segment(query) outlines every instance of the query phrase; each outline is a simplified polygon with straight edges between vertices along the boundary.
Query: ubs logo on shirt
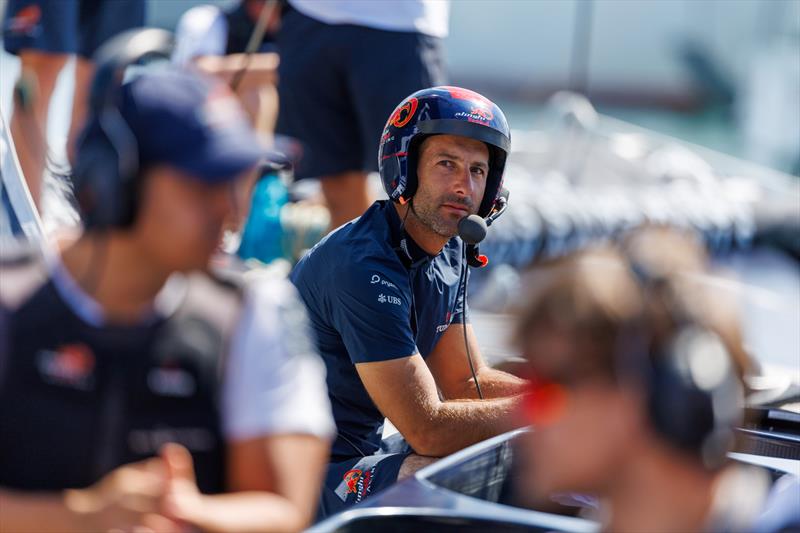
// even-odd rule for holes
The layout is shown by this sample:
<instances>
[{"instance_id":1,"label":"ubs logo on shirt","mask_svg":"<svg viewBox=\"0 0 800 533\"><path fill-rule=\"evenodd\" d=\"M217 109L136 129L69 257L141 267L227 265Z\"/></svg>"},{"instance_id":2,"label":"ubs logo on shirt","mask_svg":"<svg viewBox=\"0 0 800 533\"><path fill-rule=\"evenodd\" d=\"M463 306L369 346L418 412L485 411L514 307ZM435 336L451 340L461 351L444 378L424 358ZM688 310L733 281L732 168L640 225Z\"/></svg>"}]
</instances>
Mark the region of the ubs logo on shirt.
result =
<instances>
[{"instance_id":1,"label":"ubs logo on shirt","mask_svg":"<svg viewBox=\"0 0 800 533\"><path fill-rule=\"evenodd\" d=\"M41 350L35 354L35 364L43 380L47 383L84 391L92 390L95 385L94 373L95 365L95 357L86 344L63 344L55 350Z\"/></svg>"}]
</instances>

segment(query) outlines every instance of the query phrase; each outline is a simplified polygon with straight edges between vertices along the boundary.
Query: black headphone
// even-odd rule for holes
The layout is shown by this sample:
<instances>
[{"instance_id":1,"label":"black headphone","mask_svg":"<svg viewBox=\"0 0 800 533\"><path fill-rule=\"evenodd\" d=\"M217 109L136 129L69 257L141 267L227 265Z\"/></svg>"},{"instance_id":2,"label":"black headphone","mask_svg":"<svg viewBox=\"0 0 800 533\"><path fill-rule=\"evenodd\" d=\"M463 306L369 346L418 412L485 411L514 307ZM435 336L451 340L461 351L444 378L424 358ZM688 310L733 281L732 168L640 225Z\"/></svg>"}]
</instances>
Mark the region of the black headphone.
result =
<instances>
[{"instance_id":1,"label":"black headphone","mask_svg":"<svg viewBox=\"0 0 800 533\"><path fill-rule=\"evenodd\" d=\"M626 255L629 267L640 286L646 304L648 299L657 298L667 309L673 322L673 330L667 339L657 341L642 317L623 327L618 343L617 351L621 377L632 379L640 384L644 390L650 423L659 436L675 448L699 457L706 466L714 469L723 463L734 442L734 426L741 423L744 404L744 391L732 357L718 333L709 328L685 303L678 301L669 280L644 268L631 257Z\"/></svg>"},{"instance_id":2,"label":"black headphone","mask_svg":"<svg viewBox=\"0 0 800 533\"><path fill-rule=\"evenodd\" d=\"M76 146L76 162L73 174L73 185L85 228L102 229L112 227L128 227L133 223L137 209L138 197L139 156L136 138L117 107L126 67L156 58L169 58L174 46L173 35L165 30L154 28L127 30L109 40L98 49L93 58L97 70L91 86L86 124Z\"/></svg>"}]
</instances>

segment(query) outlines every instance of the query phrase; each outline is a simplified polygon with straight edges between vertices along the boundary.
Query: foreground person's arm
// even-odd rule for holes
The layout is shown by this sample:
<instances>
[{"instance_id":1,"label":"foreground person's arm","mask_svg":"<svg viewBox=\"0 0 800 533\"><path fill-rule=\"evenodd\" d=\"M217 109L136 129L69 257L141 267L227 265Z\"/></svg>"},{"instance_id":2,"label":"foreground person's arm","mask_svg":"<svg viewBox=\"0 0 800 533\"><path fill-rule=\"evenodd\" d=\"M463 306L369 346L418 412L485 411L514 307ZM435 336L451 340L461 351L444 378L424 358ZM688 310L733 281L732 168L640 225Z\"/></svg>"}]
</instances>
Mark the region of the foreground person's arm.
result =
<instances>
[{"instance_id":1,"label":"foreground person's arm","mask_svg":"<svg viewBox=\"0 0 800 533\"><path fill-rule=\"evenodd\" d=\"M195 482L191 456L185 448L174 444L165 446L162 453L168 474L168 491L164 503L164 513L182 524L190 525L208 532L297 532L308 526L314 515L322 473L328 454L328 441L307 435L287 435L250 440L232 445L228 459L229 493L214 495L204 495L199 492Z\"/></svg>"},{"instance_id":2,"label":"foreground person's arm","mask_svg":"<svg viewBox=\"0 0 800 533\"><path fill-rule=\"evenodd\" d=\"M85 489L74 489L57 492L40 492L20 491L0 488L0 532L27 533L105 531L113 529L126 530L141 526L154 530L177 530L177 525L159 514L166 485L165 472L159 458L122 466L112 471L94 485Z\"/></svg>"},{"instance_id":3,"label":"foreground person's arm","mask_svg":"<svg viewBox=\"0 0 800 533\"><path fill-rule=\"evenodd\" d=\"M223 392L223 429L228 442L226 494L202 495L196 489L190 455L182 447L166 446L163 452L170 484L165 509L167 515L206 531L246 532L253 531L299 531L310 524L314 516L334 428L331 416L324 376L324 367L310 339L305 311L292 286L286 282L269 280L254 282L227 362Z\"/></svg>"}]
</instances>

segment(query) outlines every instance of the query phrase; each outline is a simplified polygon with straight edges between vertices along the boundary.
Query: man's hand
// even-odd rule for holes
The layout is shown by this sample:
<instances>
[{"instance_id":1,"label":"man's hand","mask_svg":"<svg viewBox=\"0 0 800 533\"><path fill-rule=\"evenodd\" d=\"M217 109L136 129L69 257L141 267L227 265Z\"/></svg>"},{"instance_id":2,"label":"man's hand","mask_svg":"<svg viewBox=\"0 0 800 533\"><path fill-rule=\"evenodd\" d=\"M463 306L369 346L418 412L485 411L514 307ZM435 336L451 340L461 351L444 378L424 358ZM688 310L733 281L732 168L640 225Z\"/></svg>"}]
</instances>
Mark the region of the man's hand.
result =
<instances>
[{"instance_id":1,"label":"man's hand","mask_svg":"<svg viewBox=\"0 0 800 533\"><path fill-rule=\"evenodd\" d=\"M161 456L165 471L165 491L162 508L165 515L180 524L191 525L198 525L203 523L204 501L205 496L199 491L196 481L192 457L186 448L178 444L168 443L161 448Z\"/></svg>"},{"instance_id":2,"label":"man's hand","mask_svg":"<svg viewBox=\"0 0 800 533\"><path fill-rule=\"evenodd\" d=\"M465 326L455 323L449 326L425 361L445 398L451 400L478 398L477 388L468 361L464 338ZM511 397L522 393L526 390L527 382L513 375L490 367L484 361L472 325L466 324L466 337L470 347L470 355L480 384L484 399Z\"/></svg>"},{"instance_id":3,"label":"man's hand","mask_svg":"<svg viewBox=\"0 0 800 533\"><path fill-rule=\"evenodd\" d=\"M156 458L121 466L110 472L94 485L86 489L71 490L65 491L65 503L68 508L79 515L87 530L100 531L137 529L141 528L145 531L178 531L177 524L159 514L166 487L164 465L160 459Z\"/></svg>"}]
</instances>

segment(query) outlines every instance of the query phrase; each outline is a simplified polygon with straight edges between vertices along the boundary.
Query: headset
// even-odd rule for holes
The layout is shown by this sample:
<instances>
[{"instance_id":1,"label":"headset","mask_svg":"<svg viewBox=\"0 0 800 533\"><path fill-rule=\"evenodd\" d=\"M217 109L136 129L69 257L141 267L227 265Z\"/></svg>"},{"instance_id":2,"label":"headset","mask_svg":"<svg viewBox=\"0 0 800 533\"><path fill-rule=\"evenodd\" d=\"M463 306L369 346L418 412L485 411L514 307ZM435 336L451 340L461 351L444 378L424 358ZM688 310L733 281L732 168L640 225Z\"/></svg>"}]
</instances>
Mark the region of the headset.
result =
<instances>
[{"instance_id":1,"label":"headset","mask_svg":"<svg viewBox=\"0 0 800 533\"><path fill-rule=\"evenodd\" d=\"M629 267L641 290L646 306L649 299L658 299L666 308L673 323L672 330L667 338L658 341L642 315L623 327L617 342L616 356L619 377L639 386L644 392L649 420L656 433L673 447L696 456L709 468L716 468L723 463L734 441L735 426L742 422L745 391L737 374L733 358L719 334L707 326L684 302L680 302L669 279L644 267L623 250Z\"/></svg>"},{"instance_id":2,"label":"headset","mask_svg":"<svg viewBox=\"0 0 800 533\"><path fill-rule=\"evenodd\" d=\"M174 47L174 41L171 33L163 29L147 28L126 31L109 40L98 49L93 58L97 70L91 85L86 125L78 141L76 149L76 162L73 174L73 186L86 229L126 228L133 224L137 210L140 167L137 140L118 108L118 100L126 69L130 66L158 58L168 59Z\"/></svg>"}]
</instances>

